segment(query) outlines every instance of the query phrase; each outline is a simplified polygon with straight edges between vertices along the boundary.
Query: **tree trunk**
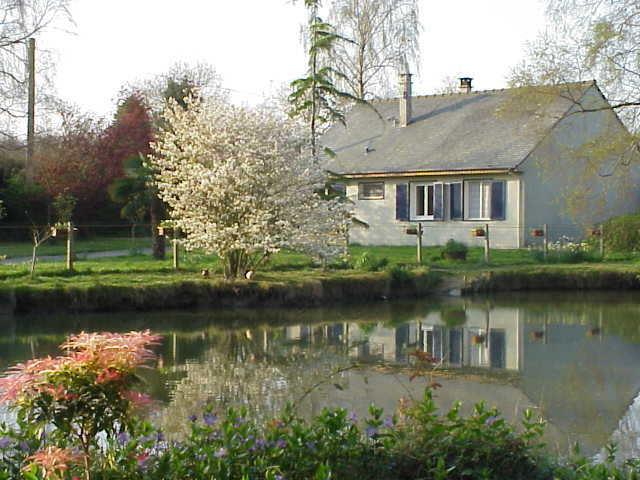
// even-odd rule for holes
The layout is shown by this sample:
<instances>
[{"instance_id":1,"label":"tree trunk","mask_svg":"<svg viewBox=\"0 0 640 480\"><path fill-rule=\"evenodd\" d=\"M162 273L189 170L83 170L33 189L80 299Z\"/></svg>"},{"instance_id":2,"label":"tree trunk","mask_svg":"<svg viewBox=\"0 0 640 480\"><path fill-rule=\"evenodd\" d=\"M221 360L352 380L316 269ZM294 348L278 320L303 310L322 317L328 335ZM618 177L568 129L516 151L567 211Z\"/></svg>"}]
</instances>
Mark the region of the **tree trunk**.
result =
<instances>
[{"instance_id":1,"label":"tree trunk","mask_svg":"<svg viewBox=\"0 0 640 480\"><path fill-rule=\"evenodd\" d=\"M150 207L149 211L150 213L150 217L152 241L152 254L153 258L161 260L165 258L165 237L158 234L158 226L162 218L163 205L161 200L160 200L155 192L151 192Z\"/></svg>"}]
</instances>

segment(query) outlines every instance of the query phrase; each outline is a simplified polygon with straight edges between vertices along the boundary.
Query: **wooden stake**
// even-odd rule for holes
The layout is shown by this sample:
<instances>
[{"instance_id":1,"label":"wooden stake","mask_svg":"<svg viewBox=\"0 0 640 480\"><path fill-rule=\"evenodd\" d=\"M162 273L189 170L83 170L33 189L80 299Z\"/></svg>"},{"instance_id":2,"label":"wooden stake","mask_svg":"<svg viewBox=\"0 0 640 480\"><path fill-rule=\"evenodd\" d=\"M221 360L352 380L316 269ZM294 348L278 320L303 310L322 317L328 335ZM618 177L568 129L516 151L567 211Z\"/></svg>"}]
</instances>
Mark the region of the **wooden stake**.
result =
<instances>
[{"instance_id":1,"label":"wooden stake","mask_svg":"<svg viewBox=\"0 0 640 480\"><path fill-rule=\"evenodd\" d=\"M417 239L417 262L418 264L422 264L422 236L423 232L421 223L419 221L417 224L417 231L416 235Z\"/></svg>"},{"instance_id":2,"label":"wooden stake","mask_svg":"<svg viewBox=\"0 0 640 480\"><path fill-rule=\"evenodd\" d=\"M174 229L174 237L172 242L173 264L173 268L176 270L180 269L179 268L179 250L178 239L177 241L179 231L176 227L176 229Z\"/></svg>"},{"instance_id":3,"label":"wooden stake","mask_svg":"<svg viewBox=\"0 0 640 480\"><path fill-rule=\"evenodd\" d=\"M484 246L484 259L487 264L490 262L490 252L489 225L485 223L484 231L485 229Z\"/></svg>"},{"instance_id":4,"label":"wooden stake","mask_svg":"<svg viewBox=\"0 0 640 480\"><path fill-rule=\"evenodd\" d=\"M548 228L548 224L544 224L543 227L544 232L543 243L543 258L545 262L547 261L548 251L548 245L549 241L548 234L549 233Z\"/></svg>"},{"instance_id":5,"label":"wooden stake","mask_svg":"<svg viewBox=\"0 0 640 480\"><path fill-rule=\"evenodd\" d=\"M601 259L604 259L605 251L604 230L604 224L601 224L599 228L600 235L599 240L599 246Z\"/></svg>"},{"instance_id":6,"label":"wooden stake","mask_svg":"<svg viewBox=\"0 0 640 480\"><path fill-rule=\"evenodd\" d=\"M67 237L66 260L66 266L67 270L72 271L74 268L74 230L73 225L71 221L67 222Z\"/></svg>"}]
</instances>

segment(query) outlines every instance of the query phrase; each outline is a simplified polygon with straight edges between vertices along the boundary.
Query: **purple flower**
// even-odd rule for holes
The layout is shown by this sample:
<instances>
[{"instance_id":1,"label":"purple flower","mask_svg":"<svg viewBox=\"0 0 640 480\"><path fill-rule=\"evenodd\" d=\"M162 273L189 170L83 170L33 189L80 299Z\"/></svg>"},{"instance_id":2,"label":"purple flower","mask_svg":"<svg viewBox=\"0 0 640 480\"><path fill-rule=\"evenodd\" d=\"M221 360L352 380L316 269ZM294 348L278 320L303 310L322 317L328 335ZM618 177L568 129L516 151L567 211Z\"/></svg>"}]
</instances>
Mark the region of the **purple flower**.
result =
<instances>
[{"instance_id":1,"label":"purple flower","mask_svg":"<svg viewBox=\"0 0 640 480\"><path fill-rule=\"evenodd\" d=\"M275 442L275 446L279 448L285 448L286 446L286 442L282 439L280 439Z\"/></svg>"},{"instance_id":2,"label":"purple flower","mask_svg":"<svg viewBox=\"0 0 640 480\"><path fill-rule=\"evenodd\" d=\"M274 477L275 480L282 480L283 478L283 476L278 474L275 474Z\"/></svg>"},{"instance_id":3,"label":"purple flower","mask_svg":"<svg viewBox=\"0 0 640 480\"><path fill-rule=\"evenodd\" d=\"M386 428L393 428L393 422L391 417L387 416L386 415L383 419L383 423L382 426Z\"/></svg>"},{"instance_id":4,"label":"purple flower","mask_svg":"<svg viewBox=\"0 0 640 480\"><path fill-rule=\"evenodd\" d=\"M257 438L255 442L250 448L253 451L264 448L265 444L266 443L264 439L260 438Z\"/></svg>"},{"instance_id":5,"label":"purple flower","mask_svg":"<svg viewBox=\"0 0 640 480\"><path fill-rule=\"evenodd\" d=\"M12 442L13 441L10 437L6 436L2 436L4 437L0 438L0 449L4 449L9 446Z\"/></svg>"},{"instance_id":6,"label":"purple flower","mask_svg":"<svg viewBox=\"0 0 640 480\"><path fill-rule=\"evenodd\" d=\"M373 435L377 434L378 430L378 428L374 426L370 425L366 427L365 432L368 437L372 437Z\"/></svg>"},{"instance_id":7,"label":"purple flower","mask_svg":"<svg viewBox=\"0 0 640 480\"><path fill-rule=\"evenodd\" d=\"M19 448L23 451L28 451L29 449L29 447L27 443L23 441L19 443Z\"/></svg>"},{"instance_id":8,"label":"purple flower","mask_svg":"<svg viewBox=\"0 0 640 480\"><path fill-rule=\"evenodd\" d=\"M484 424L486 425L490 425L495 422L498 418L497 416L490 416L485 420Z\"/></svg>"},{"instance_id":9,"label":"purple flower","mask_svg":"<svg viewBox=\"0 0 640 480\"><path fill-rule=\"evenodd\" d=\"M244 423L245 423L246 419L240 416L237 416L233 425L235 427L237 427Z\"/></svg>"},{"instance_id":10,"label":"purple flower","mask_svg":"<svg viewBox=\"0 0 640 480\"><path fill-rule=\"evenodd\" d=\"M119 445L123 445L127 442L129 438L127 433L125 432L120 432L117 436L116 440Z\"/></svg>"},{"instance_id":11,"label":"purple flower","mask_svg":"<svg viewBox=\"0 0 640 480\"><path fill-rule=\"evenodd\" d=\"M225 448L223 447L222 447L216 451L213 456L216 458L220 458L226 455L227 452Z\"/></svg>"},{"instance_id":12,"label":"purple flower","mask_svg":"<svg viewBox=\"0 0 640 480\"><path fill-rule=\"evenodd\" d=\"M205 413L203 416L204 423L208 426L212 426L215 422L217 418L218 417L214 414L209 412L210 413Z\"/></svg>"},{"instance_id":13,"label":"purple flower","mask_svg":"<svg viewBox=\"0 0 640 480\"><path fill-rule=\"evenodd\" d=\"M189 414L188 416L188 420L192 422L195 422L197 420L197 416L194 414Z\"/></svg>"},{"instance_id":14,"label":"purple flower","mask_svg":"<svg viewBox=\"0 0 640 480\"><path fill-rule=\"evenodd\" d=\"M316 446L315 442L314 442L309 441L304 444L310 449L313 450L317 447Z\"/></svg>"},{"instance_id":15,"label":"purple flower","mask_svg":"<svg viewBox=\"0 0 640 480\"><path fill-rule=\"evenodd\" d=\"M144 436L144 435L139 437L138 440L139 443L144 443L152 441L155 443L157 440L157 438L155 434L149 434L151 435Z\"/></svg>"},{"instance_id":16,"label":"purple flower","mask_svg":"<svg viewBox=\"0 0 640 480\"><path fill-rule=\"evenodd\" d=\"M355 424L357 421L357 416L355 412L350 410L347 415L347 419L350 423Z\"/></svg>"}]
</instances>

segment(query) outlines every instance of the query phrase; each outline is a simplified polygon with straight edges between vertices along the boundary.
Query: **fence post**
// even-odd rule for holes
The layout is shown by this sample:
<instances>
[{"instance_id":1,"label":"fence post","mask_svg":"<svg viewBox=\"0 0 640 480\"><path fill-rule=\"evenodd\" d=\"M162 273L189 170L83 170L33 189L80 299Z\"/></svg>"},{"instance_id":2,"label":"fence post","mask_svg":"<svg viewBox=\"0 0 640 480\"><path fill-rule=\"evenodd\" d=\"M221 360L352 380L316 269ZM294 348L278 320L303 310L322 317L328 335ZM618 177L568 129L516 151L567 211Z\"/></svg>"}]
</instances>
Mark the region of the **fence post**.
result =
<instances>
[{"instance_id":1,"label":"fence post","mask_svg":"<svg viewBox=\"0 0 640 480\"><path fill-rule=\"evenodd\" d=\"M600 253L601 259L604 259L605 251L604 229L604 224L601 224L599 228L600 235L599 239L599 243Z\"/></svg>"},{"instance_id":2,"label":"fence post","mask_svg":"<svg viewBox=\"0 0 640 480\"><path fill-rule=\"evenodd\" d=\"M423 235L422 224L419 222L417 222L417 229L416 233L417 241L416 247L417 249L416 254L417 262L418 264L422 264L422 233Z\"/></svg>"},{"instance_id":3,"label":"fence post","mask_svg":"<svg viewBox=\"0 0 640 480\"><path fill-rule=\"evenodd\" d=\"M485 224L485 229L484 227L485 232L484 247L484 259L487 264L490 262L490 253L489 224Z\"/></svg>"},{"instance_id":4,"label":"fence post","mask_svg":"<svg viewBox=\"0 0 640 480\"><path fill-rule=\"evenodd\" d=\"M74 229L73 224L70 220L67 224L67 234L66 257L66 270L72 271L74 267L73 265L74 261Z\"/></svg>"},{"instance_id":5,"label":"fence post","mask_svg":"<svg viewBox=\"0 0 640 480\"><path fill-rule=\"evenodd\" d=\"M548 251L548 239L549 241L548 234L548 224L544 224L543 227L544 234L543 241L543 258L545 262L547 261Z\"/></svg>"}]
</instances>

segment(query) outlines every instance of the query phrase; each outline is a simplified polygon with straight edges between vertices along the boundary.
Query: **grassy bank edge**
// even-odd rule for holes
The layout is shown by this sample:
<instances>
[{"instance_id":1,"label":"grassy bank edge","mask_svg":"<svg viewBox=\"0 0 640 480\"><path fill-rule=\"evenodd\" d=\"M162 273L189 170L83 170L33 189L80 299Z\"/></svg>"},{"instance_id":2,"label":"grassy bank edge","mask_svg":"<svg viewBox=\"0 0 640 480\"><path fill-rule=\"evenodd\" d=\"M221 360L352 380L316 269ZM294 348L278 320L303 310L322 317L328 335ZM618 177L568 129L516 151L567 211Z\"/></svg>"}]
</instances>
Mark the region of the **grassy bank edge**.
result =
<instances>
[{"instance_id":1,"label":"grassy bank edge","mask_svg":"<svg viewBox=\"0 0 640 480\"><path fill-rule=\"evenodd\" d=\"M314 307L339 303L360 303L397 298L420 297L441 293L460 293L465 294L506 291L549 290L627 290L640 288L640 269L634 265L596 268L578 265L554 266L466 272L447 272L424 269L352 273L346 274L339 271L302 281L280 280L277 275L270 275L268 279L255 281L233 281L196 279L192 280L178 279L146 284L117 285L99 282L88 285L61 284L55 287L34 285L0 286L0 304L5 311L17 313L61 312L140 311L199 308L260 307Z\"/></svg>"},{"instance_id":2,"label":"grassy bank edge","mask_svg":"<svg viewBox=\"0 0 640 480\"><path fill-rule=\"evenodd\" d=\"M424 271L406 274L400 278L392 272L374 272L345 276L332 276L296 282L262 281L185 280L162 283L122 285L99 284L78 286L69 285L41 288L37 285L0 288L0 303L4 308L18 314L44 312L80 312L156 310L196 308L263 307L310 307L340 303L363 302L432 294L440 279L440 274Z\"/></svg>"}]
</instances>

